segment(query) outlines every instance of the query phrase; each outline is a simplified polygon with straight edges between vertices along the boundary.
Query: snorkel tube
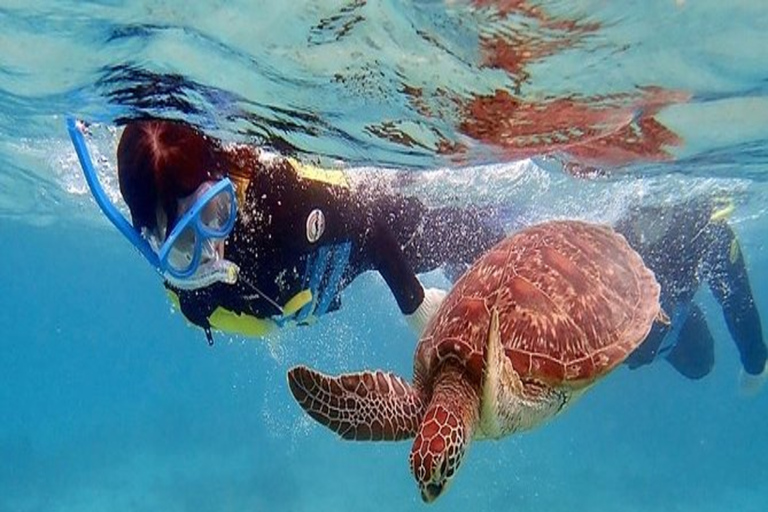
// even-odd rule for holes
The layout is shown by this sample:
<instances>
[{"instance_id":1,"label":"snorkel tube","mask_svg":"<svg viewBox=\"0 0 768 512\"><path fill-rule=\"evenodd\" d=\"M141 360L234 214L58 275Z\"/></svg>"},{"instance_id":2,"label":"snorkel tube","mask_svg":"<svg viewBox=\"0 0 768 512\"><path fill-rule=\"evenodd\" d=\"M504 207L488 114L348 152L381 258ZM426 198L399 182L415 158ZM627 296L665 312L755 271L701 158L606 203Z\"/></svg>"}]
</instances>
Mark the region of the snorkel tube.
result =
<instances>
[{"instance_id":1,"label":"snorkel tube","mask_svg":"<svg viewBox=\"0 0 768 512\"><path fill-rule=\"evenodd\" d=\"M226 260L218 261L194 275L187 276L183 279L176 278L168 272L163 270L163 265L160 259L147 240L142 237L112 203L99 182L85 139L76 119L68 116L67 120L67 130L74 146L88 186L97 204L108 219L139 251L155 270L167 281L172 285L180 289L191 290L208 286L217 282L233 284L237 281L239 272L237 265Z\"/></svg>"},{"instance_id":2,"label":"snorkel tube","mask_svg":"<svg viewBox=\"0 0 768 512\"><path fill-rule=\"evenodd\" d=\"M102 211L112 223L139 251L155 269L162 276L159 259L149 244L132 226L110 201L98 180L85 140L76 120L71 117L67 117L67 128L71 139L74 146L87 183L94 199Z\"/></svg>"}]
</instances>

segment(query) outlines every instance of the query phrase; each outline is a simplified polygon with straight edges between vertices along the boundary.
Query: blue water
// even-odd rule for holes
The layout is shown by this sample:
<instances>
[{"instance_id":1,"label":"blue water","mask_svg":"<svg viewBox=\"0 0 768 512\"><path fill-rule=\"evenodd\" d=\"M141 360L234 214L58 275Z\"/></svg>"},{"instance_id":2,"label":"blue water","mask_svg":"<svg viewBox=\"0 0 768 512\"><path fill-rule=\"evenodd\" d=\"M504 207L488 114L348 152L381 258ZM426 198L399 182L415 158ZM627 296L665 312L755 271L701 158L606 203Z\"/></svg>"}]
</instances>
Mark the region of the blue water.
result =
<instances>
[{"instance_id":1,"label":"blue water","mask_svg":"<svg viewBox=\"0 0 768 512\"><path fill-rule=\"evenodd\" d=\"M764 324L768 321L767 179L768 166L768 8L760 1L547 2L413 1L398 0L187 3L169 0L139 3L5 0L0 7L0 236L5 243L0 261L0 511L399 511L424 509L407 466L408 443L344 443L306 418L289 396L284 374L292 364L305 363L332 372L381 367L410 377L414 340L380 277L368 273L343 293L344 308L313 327L285 332L268 342L219 335L214 348L171 307L155 274L105 220L89 197L65 133L63 115L75 114L100 123L93 140L110 192L115 195L113 154L119 132L111 126L128 117L154 114L184 119L228 140L263 144L277 150L335 165L346 161L357 180L392 179L430 204L475 203L505 206L510 229L553 216L614 221L633 200L663 203L694 195L729 194L738 206L730 221L740 236ZM768 389L748 399L737 392L738 358L714 299L706 292L699 296L716 340L716 365L711 375L697 383L683 379L663 362L636 371L616 370L562 417L531 433L473 445L451 490L431 508L448 511L764 511L768 503ZM569 98L593 108L609 106L612 115L595 123L596 138L552 146L526 134L486 141L454 107L493 93L500 88L533 105ZM681 139L664 147L665 157L643 151L620 158L593 149L617 130L635 126L648 114ZM541 55L517 70L482 66L482 39L526 41ZM608 179L575 179L562 170L562 162L575 162L609 173ZM655 109L642 96L649 85L682 94ZM564 128L544 129L546 118L582 123L584 117L560 110L538 119L540 134L563 133ZM552 19L572 21L579 30L553 29ZM523 119L496 106L492 119ZM446 284L437 272L424 277L428 283ZM544 4L550 23L531 13Z\"/></svg>"}]
</instances>

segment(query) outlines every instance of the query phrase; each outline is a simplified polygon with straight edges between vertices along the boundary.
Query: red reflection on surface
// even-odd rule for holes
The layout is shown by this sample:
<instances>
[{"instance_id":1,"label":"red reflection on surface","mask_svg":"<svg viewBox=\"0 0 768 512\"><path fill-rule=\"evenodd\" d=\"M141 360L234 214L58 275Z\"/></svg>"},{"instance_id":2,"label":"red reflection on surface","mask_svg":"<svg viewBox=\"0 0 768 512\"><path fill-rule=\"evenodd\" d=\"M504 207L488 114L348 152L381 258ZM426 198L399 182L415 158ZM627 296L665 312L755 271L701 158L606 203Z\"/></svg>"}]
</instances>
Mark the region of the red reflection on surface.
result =
<instances>
[{"instance_id":1,"label":"red reflection on surface","mask_svg":"<svg viewBox=\"0 0 768 512\"><path fill-rule=\"evenodd\" d=\"M681 138L654 118L660 108L687 100L688 94L654 88L642 90L636 99L629 93L611 96L580 99L574 98L557 98L536 102L526 102L516 98L506 91L497 91L493 95L476 97L464 107L464 117L459 126L459 130L474 139L500 148L506 156L516 158L561 151L582 162L606 165L618 165L637 160L651 161L671 159L668 149L682 143Z\"/></svg>"},{"instance_id":2,"label":"red reflection on surface","mask_svg":"<svg viewBox=\"0 0 768 512\"><path fill-rule=\"evenodd\" d=\"M659 110L669 105L688 101L690 94L653 87L647 87L605 96L586 97L582 96L550 97L533 101L518 94L521 84L529 80L528 69L532 63L576 47L601 28L600 23L574 19L557 18L545 12L543 8L524 0L473 0L474 7L490 9L492 22L488 34L481 35L482 66L500 69L508 74L512 82L507 90L498 89L492 94L474 96L460 100L458 130L473 139L500 149L507 158L522 158L561 151L580 163L569 167L588 170L591 165L615 166L638 161L660 161L672 158L671 149L682 144L683 139L655 118ZM464 148L457 148L459 157Z\"/></svg>"},{"instance_id":3,"label":"red reflection on surface","mask_svg":"<svg viewBox=\"0 0 768 512\"><path fill-rule=\"evenodd\" d=\"M497 29L480 36L480 42L482 57L482 66L501 69L514 76L519 82L527 79L526 66L535 61L540 60L564 50L576 47L585 37L598 31L601 27L600 23L558 18L549 15L541 8L524 1L475 0L473 4L479 8L495 7L496 17L502 18L511 14L526 21L513 24L498 23Z\"/></svg>"}]
</instances>

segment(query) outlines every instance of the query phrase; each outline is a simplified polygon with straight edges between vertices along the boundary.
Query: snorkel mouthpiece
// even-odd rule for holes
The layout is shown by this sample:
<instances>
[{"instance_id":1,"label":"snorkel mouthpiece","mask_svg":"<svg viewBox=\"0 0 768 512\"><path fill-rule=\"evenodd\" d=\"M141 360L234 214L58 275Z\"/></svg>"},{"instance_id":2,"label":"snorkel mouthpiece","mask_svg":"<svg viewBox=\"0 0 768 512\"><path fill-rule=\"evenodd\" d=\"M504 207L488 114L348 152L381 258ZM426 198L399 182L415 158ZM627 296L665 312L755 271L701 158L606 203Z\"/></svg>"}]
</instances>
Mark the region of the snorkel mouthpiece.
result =
<instances>
[{"instance_id":1,"label":"snorkel mouthpiece","mask_svg":"<svg viewBox=\"0 0 768 512\"><path fill-rule=\"evenodd\" d=\"M176 278L167 272L163 274L164 279L175 288L182 290L195 290L207 287L216 283L223 283L232 285L237 282L239 273L239 267L234 263L224 259L214 261L209 264L200 266L198 270L193 276L183 279Z\"/></svg>"}]
</instances>

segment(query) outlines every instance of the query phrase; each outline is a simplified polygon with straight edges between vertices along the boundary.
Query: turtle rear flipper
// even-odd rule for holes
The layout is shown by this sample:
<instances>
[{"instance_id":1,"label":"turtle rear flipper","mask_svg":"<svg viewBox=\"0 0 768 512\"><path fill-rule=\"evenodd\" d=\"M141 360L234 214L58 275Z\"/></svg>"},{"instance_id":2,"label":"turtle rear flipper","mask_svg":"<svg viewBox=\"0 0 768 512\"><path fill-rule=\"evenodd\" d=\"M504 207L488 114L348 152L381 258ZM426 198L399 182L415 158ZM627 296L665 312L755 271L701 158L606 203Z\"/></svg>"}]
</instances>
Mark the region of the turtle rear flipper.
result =
<instances>
[{"instance_id":1,"label":"turtle rear flipper","mask_svg":"<svg viewBox=\"0 0 768 512\"><path fill-rule=\"evenodd\" d=\"M303 366L297 366L288 371L288 383L293 396L305 411L314 419L347 440L400 440L414 437L418 430L425 411L425 403L408 382L395 374L378 371L329 376Z\"/></svg>"}]
</instances>

